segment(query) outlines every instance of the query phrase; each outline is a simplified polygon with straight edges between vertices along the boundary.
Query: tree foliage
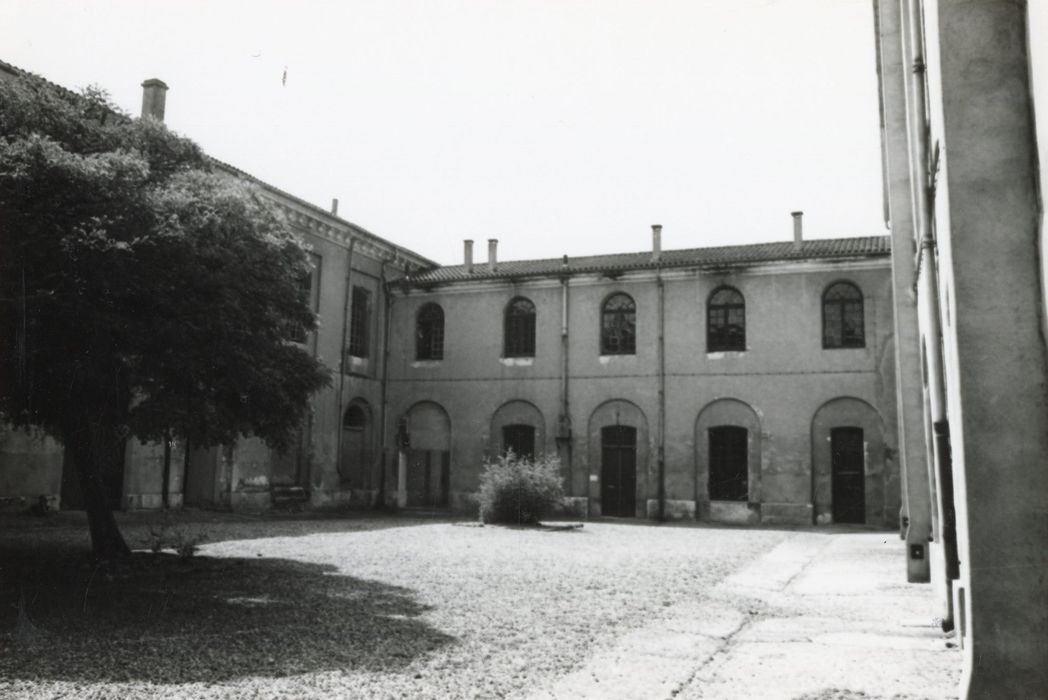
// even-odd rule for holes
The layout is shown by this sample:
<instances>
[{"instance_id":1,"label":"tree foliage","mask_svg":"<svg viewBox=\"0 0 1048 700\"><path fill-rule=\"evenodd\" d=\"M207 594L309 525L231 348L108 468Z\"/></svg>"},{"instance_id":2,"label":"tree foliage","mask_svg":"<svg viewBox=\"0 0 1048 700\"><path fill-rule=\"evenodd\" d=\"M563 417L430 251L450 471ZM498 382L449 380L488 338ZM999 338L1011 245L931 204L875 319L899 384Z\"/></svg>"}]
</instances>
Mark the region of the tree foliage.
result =
<instances>
[{"instance_id":1,"label":"tree foliage","mask_svg":"<svg viewBox=\"0 0 1048 700\"><path fill-rule=\"evenodd\" d=\"M131 119L115 110L103 93L91 89L78 96L30 78L0 83L0 339L0 412L11 424L41 427L67 444L83 483L118 454L117 445L130 435L146 440L172 435L189 439L195 447L226 443L249 433L280 449L288 445L306 413L310 395L329 382L327 370L299 345L287 342L289 328L315 329L315 316L300 295L300 280L310 272L308 252L254 185L213 170L199 147L152 119Z\"/></svg>"}]
</instances>

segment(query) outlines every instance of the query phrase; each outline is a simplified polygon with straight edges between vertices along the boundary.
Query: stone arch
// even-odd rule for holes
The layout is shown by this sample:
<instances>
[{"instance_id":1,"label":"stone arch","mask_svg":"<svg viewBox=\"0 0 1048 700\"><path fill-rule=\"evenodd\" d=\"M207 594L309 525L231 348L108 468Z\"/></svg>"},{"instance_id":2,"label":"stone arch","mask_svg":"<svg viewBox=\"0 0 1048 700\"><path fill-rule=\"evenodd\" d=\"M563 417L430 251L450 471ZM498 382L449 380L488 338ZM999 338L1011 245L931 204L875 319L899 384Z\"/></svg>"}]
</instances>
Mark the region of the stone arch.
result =
<instances>
[{"instance_id":1,"label":"stone arch","mask_svg":"<svg viewBox=\"0 0 1048 700\"><path fill-rule=\"evenodd\" d=\"M350 400L344 411L341 424L342 436L339 476L344 485L352 489L369 489L373 487L374 455L374 428L373 413L367 401L360 397Z\"/></svg>"},{"instance_id":2,"label":"stone arch","mask_svg":"<svg viewBox=\"0 0 1048 700\"><path fill-rule=\"evenodd\" d=\"M733 522L758 522L760 518L762 434L760 416L754 408L744 401L733 398L720 398L712 401L702 408L697 416L695 424L695 468L696 510L698 519ZM710 466L709 429L724 426L740 427L746 430L748 496L746 502L711 501L709 493L709 470Z\"/></svg>"},{"instance_id":3,"label":"stone arch","mask_svg":"<svg viewBox=\"0 0 1048 700\"><path fill-rule=\"evenodd\" d=\"M636 457L635 516L644 517L648 510L648 500L656 498L656 475L650 473L650 439L647 419L642 409L632 402L622 399L611 399L597 406L590 415L587 432L589 475L589 496L592 515L601 515L602 481L602 432L605 427L626 426L636 430Z\"/></svg>"},{"instance_id":4,"label":"stone arch","mask_svg":"<svg viewBox=\"0 0 1048 700\"><path fill-rule=\"evenodd\" d=\"M405 414L411 449L438 450L450 450L451 440L451 423L447 411L438 403L429 400L425 400L413 404Z\"/></svg>"},{"instance_id":5,"label":"stone arch","mask_svg":"<svg viewBox=\"0 0 1048 700\"><path fill-rule=\"evenodd\" d=\"M534 442L535 456L545 453L546 439L545 422L541 411L532 403L522 400L510 400L501 405L493 414L491 419L489 439L489 455L500 455L504 450L503 430L506 426L517 425L533 426L534 430Z\"/></svg>"},{"instance_id":6,"label":"stone arch","mask_svg":"<svg viewBox=\"0 0 1048 700\"><path fill-rule=\"evenodd\" d=\"M874 406L862 399L844 396L832 399L821 405L814 413L811 426L812 454L812 498L816 524L827 524L833 522L832 431L837 428L857 428L863 430L863 480L865 504L865 524L882 526L889 520L886 516L885 483L892 471L887 464L887 453L885 439L886 432L883 418Z\"/></svg>"},{"instance_id":7,"label":"stone arch","mask_svg":"<svg viewBox=\"0 0 1048 700\"><path fill-rule=\"evenodd\" d=\"M404 505L415 506L448 506L451 460L451 422L447 412L440 404L429 400L416 403L409 408L404 417L404 427L407 433L408 445L403 454L406 461L402 488L404 492Z\"/></svg>"}]
</instances>

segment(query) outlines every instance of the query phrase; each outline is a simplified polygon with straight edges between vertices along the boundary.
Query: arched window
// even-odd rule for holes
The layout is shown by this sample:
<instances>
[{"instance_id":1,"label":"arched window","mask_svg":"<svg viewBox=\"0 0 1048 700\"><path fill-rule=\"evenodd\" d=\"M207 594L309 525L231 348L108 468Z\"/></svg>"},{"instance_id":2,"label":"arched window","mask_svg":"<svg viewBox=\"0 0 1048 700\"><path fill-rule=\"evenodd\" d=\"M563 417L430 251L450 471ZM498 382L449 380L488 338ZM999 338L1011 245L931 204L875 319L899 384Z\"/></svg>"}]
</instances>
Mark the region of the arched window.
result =
<instances>
[{"instance_id":1,"label":"arched window","mask_svg":"<svg viewBox=\"0 0 1048 700\"><path fill-rule=\"evenodd\" d=\"M722 287L715 290L710 296L707 303L707 352L730 351L742 351L746 350L745 335L745 303L742 294L732 287Z\"/></svg>"},{"instance_id":2,"label":"arched window","mask_svg":"<svg viewBox=\"0 0 1048 700\"><path fill-rule=\"evenodd\" d=\"M828 287L823 294L823 348L859 348L865 346L864 325L864 304L862 292L854 284L847 282L836 282Z\"/></svg>"},{"instance_id":3,"label":"arched window","mask_svg":"<svg viewBox=\"0 0 1048 700\"><path fill-rule=\"evenodd\" d=\"M535 357L535 341L536 313L534 304L528 299L521 297L517 297L511 300L505 311L504 326L504 357Z\"/></svg>"},{"instance_id":4,"label":"arched window","mask_svg":"<svg viewBox=\"0 0 1048 700\"><path fill-rule=\"evenodd\" d=\"M623 293L616 293L606 299L602 308L601 335L601 355L636 354L636 308L634 300L629 296Z\"/></svg>"},{"instance_id":5,"label":"arched window","mask_svg":"<svg viewBox=\"0 0 1048 700\"><path fill-rule=\"evenodd\" d=\"M418 312L416 326L416 360L442 360L444 353L444 314L442 309L437 303L426 303Z\"/></svg>"},{"instance_id":6,"label":"arched window","mask_svg":"<svg viewBox=\"0 0 1048 700\"><path fill-rule=\"evenodd\" d=\"M344 417L343 424L343 428L347 430L363 430L366 424L366 415L363 409L358 405L352 405L347 408Z\"/></svg>"}]
</instances>

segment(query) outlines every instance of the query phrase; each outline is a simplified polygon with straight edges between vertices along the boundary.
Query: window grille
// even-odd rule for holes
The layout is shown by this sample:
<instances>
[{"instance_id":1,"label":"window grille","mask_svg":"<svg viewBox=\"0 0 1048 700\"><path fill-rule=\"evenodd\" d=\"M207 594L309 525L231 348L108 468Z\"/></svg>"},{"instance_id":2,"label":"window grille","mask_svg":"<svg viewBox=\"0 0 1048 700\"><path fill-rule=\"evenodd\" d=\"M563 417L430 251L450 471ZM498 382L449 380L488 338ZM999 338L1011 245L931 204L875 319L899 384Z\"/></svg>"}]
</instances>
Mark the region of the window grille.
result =
<instances>
[{"instance_id":1,"label":"window grille","mask_svg":"<svg viewBox=\"0 0 1048 700\"><path fill-rule=\"evenodd\" d=\"M742 294L732 287L721 287L711 294L707 306L707 352L730 351L742 351L746 350L745 329L745 303Z\"/></svg>"},{"instance_id":2,"label":"window grille","mask_svg":"<svg viewBox=\"0 0 1048 700\"><path fill-rule=\"evenodd\" d=\"M828 287L823 295L823 348L858 348L865 347L864 325L864 302L862 292L854 285L848 282L837 282Z\"/></svg>"},{"instance_id":3,"label":"window grille","mask_svg":"<svg viewBox=\"0 0 1048 700\"><path fill-rule=\"evenodd\" d=\"M434 303L427 303L420 309L417 316L416 331L416 360L442 360L444 355L444 314L442 308Z\"/></svg>"},{"instance_id":4,"label":"window grille","mask_svg":"<svg viewBox=\"0 0 1048 700\"><path fill-rule=\"evenodd\" d=\"M504 357L534 357L535 350L536 313L534 304L528 299L521 297L517 297L510 302L506 309L504 323Z\"/></svg>"},{"instance_id":5,"label":"window grille","mask_svg":"<svg viewBox=\"0 0 1048 700\"><path fill-rule=\"evenodd\" d=\"M369 350L370 292L362 287L353 286L352 293L350 315L349 354L356 357L365 358L369 356Z\"/></svg>"},{"instance_id":6,"label":"window grille","mask_svg":"<svg viewBox=\"0 0 1048 700\"><path fill-rule=\"evenodd\" d=\"M601 355L621 355L636 354L636 308L634 300L629 296L623 293L616 293L606 299L602 307L601 350Z\"/></svg>"}]
</instances>

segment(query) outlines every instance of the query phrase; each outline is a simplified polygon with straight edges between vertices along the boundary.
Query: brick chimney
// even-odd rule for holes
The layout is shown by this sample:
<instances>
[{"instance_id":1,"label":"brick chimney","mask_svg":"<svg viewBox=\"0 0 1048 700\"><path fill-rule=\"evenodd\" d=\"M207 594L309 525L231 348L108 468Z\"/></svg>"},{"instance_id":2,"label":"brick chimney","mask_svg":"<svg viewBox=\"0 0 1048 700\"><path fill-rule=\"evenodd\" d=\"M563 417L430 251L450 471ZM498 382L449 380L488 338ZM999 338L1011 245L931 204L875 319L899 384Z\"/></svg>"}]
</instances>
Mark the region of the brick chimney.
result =
<instances>
[{"instance_id":1,"label":"brick chimney","mask_svg":"<svg viewBox=\"0 0 1048 700\"><path fill-rule=\"evenodd\" d=\"M168 87L163 81L154 78L146 80L142 83L143 91L142 112L141 114L142 118L151 117L160 121L164 121L166 98L166 94Z\"/></svg>"},{"instance_id":2,"label":"brick chimney","mask_svg":"<svg viewBox=\"0 0 1048 700\"><path fill-rule=\"evenodd\" d=\"M497 265L497 253L498 239L488 239L488 266L490 272L495 272Z\"/></svg>"},{"instance_id":3,"label":"brick chimney","mask_svg":"<svg viewBox=\"0 0 1048 700\"><path fill-rule=\"evenodd\" d=\"M801 249L803 238L803 211L795 211L790 213L793 218L793 246L796 251Z\"/></svg>"},{"instance_id":4,"label":"brick chimney","mask_svg":"<svg viewBox=\"0 0 1048 700\"><path fill-rule=\"evenodd\" d=\"M653 240L652 247L652 262L658 262L661 258L661 239L662 225L656 224L652 226L652 236Z\"/></svg>"}]
</instances>

